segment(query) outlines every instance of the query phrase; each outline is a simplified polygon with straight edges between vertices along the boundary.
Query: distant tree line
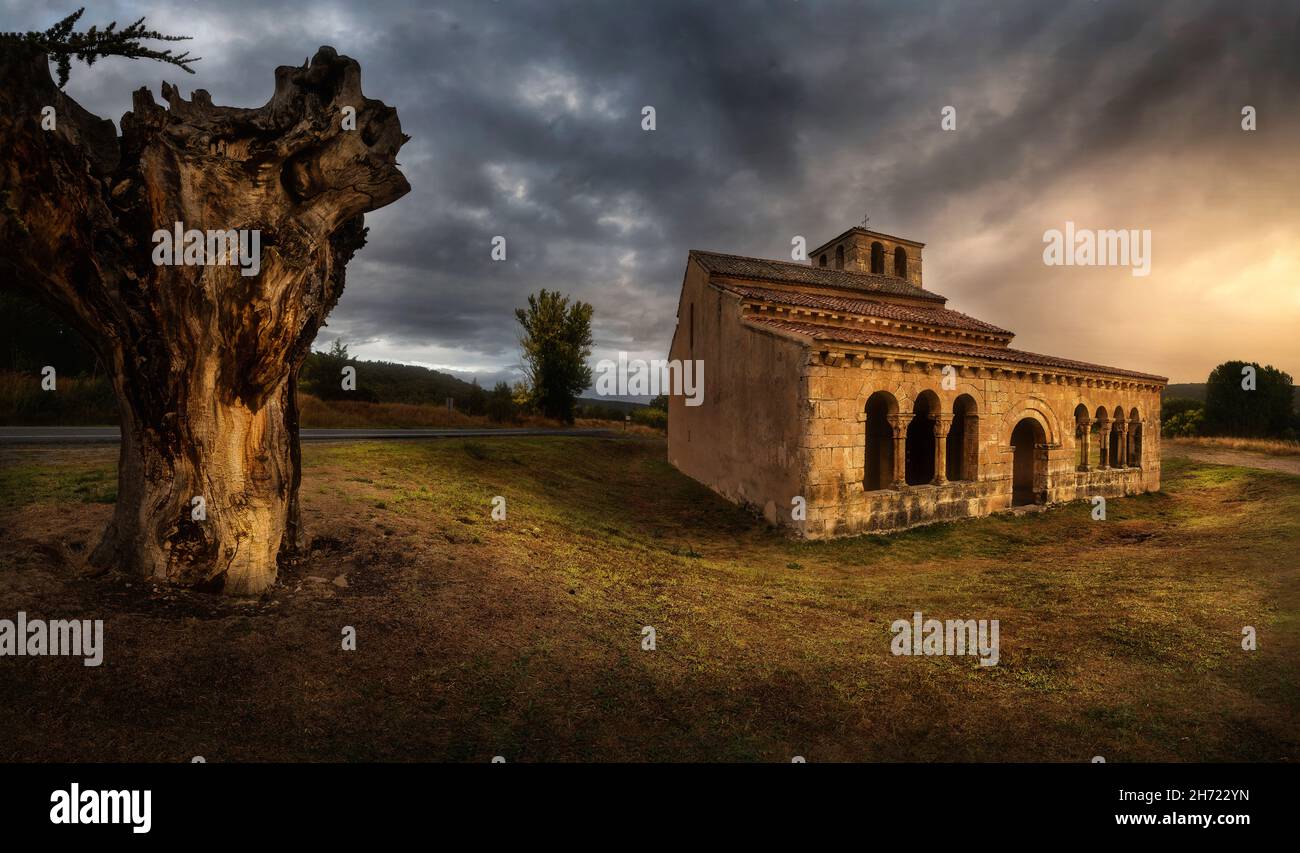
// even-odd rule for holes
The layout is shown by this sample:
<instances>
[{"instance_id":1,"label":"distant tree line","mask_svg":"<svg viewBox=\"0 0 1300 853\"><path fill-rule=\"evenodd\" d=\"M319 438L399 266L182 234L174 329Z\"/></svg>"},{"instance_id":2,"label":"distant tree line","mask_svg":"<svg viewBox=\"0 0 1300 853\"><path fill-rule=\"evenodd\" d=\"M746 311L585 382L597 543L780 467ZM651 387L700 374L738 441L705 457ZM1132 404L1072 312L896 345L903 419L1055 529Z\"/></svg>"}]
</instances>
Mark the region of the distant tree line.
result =
<instances>
[{"instance_id":1,"label":"distant tree line","mask_svg":"<svg viewBox=\"0 0 1300 853\"><path fill-rule=\"evenodd\" d=\"M527 306L515 312L522 331L521 350L525 366L525 379L513 385L503 381L489 388L429 368L379 361L361 361L350 353L347 342L336 338L327 349L309 352L298 374L299 392L325 400L444 406L450 397L457 412L503 423L517 421L534 413L570 423L577 418L632 422L660 429L666 428L668 403L664 395L645 405L613 400L583 400L578 396L590 386L591 305L544 289L529 297ZM118 416L111 387L94 350L71 328L44 307L12 292L0 291L0 372L13 374L0 389L0 401L7 406L0 420L26 423L115 424ZM55 366L60 381L58 394L41 393L37 385L19 376L34 377L47 365ZM357 372L354 386L344 389L344 368L351 366Z\"/></svg>"},{"instance_id":2,"label":"distant tree line","mask_svg":"<svg viewBox=\"0 0 1300 853\"><path fill-rule=\"evenodd\" d=\"M1300 437L1300 419L1292 376L1272 366L1240 361L1230 361L1219 365L1211 372L1206 382L1204 403L1183 396L1163 400L1161 416L1162 435L1170 437L1215 436L1296 440ZM1253 380L1248 375L1247 366L1253 370Z\"/></svg>"},{"instance_id":3,"label":"distant tree line","mask_svg":"<svg viewBox=\"0 0 1300 853\"><path fill-rule=\"evenodd\" d=\"M516 391L507 382L498 382L492 390L485 390L476 379L470 382L424 367L377 361L361 361L351 356L344 341L336 339L327 351L312 351L299 372L299 391L329 401L352 401L444 406L448 398L452 399L455 410L471 416L486 416L497 422L514 421L524 413L524 408L516 402ZM343 383L344 369L349 366L355 367L357 380L353 389L345 389Z\"/></svg>"}]
</instances>

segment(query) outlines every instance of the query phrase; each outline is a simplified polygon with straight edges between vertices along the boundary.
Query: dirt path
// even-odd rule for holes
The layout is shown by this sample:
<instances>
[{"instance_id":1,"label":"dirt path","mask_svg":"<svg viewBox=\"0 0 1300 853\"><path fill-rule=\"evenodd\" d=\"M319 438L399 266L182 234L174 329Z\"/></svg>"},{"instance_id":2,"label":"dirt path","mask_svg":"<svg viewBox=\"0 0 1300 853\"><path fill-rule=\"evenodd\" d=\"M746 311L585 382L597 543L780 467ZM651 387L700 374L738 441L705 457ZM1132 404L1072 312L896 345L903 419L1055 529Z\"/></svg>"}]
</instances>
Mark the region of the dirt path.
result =
<instances>
[{"instance_id":1,"label":"dirt path","mask_svg":"<svg viewBox=\"0 0 1300 853\"><path fill-rule=\"evenodd\" d=\"M1300 457L1290 456L1275 456L1266 454L1235 450L1188 447L1165 444L1162 448L1162 457L1183 457L1205 463L1234 466L1276 471L1300 476Z\"/></svg>"}]
</instances>

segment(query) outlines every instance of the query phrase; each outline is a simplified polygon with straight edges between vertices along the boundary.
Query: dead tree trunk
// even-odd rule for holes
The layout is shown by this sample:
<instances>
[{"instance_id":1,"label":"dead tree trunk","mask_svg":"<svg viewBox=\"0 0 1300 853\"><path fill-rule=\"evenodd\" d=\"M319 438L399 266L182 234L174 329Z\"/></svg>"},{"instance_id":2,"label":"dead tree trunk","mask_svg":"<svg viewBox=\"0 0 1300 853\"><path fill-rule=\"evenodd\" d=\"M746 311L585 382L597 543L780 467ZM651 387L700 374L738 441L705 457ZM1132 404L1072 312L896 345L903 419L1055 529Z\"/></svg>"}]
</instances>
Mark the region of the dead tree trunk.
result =
<instances>
[{"instance_id":1,"label":"dead tree trunk","mask_svg":"<svg viewBox=\"0 0 1300 853\"><path fill-rule=\"evenodd\" d=\"M274 96L258 110L219 107L200 89L187 101L168 83L161 90L170 108L158 106L147 89L137 91L118 138L111 123L91 115L55 87L43 52L0 44L0 143L5 157L0 179L0 286L21 287L57 311L83 333L110 372L120 406L122 435L117 503L112 523L91 558L96 565L133 570L160 581L239 594L259 593L275 582L279 557L296 549L299 530L297 491L300 477L295 381L309 346L343 290L345 265L365 241L363 214L394 201L410 190L394 159L405 140L395 110L361 94L359 64L323 46L308 65L276 69ZM204 244L219 251L180 257L181 265L158 262L156 231L175 229L243 233L261 238L257 273L246 276L221 236ZM48 114L53 106L54 130L42 129Z\"/></svg>"}]
</instances>

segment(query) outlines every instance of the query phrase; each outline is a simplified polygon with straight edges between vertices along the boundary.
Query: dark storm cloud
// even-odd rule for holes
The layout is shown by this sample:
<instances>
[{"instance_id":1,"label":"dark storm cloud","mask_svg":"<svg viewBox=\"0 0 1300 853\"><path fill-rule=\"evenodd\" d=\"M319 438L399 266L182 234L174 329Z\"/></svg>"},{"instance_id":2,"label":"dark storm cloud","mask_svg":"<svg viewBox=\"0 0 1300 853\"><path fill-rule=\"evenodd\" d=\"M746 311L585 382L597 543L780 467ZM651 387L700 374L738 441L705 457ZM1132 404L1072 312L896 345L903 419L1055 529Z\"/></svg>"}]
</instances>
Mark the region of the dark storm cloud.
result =
<instances>
[{"instance_id":1,"label":"dark storm cloud","mask_svg":"<svg viewBox=\"0 0 1300 853\"><path fill-rule=\"evenodd\" d=\"M688 248L787 257L796 233L815 245L870 214L872 227L938 242L967 236L936 232L941 212L959 206L971 210L970 233L1003 229L1032 198L1109 157L1223 145L1239 104L1254 103L1279 126L1295 127L1297 13L1291 3L967 2L590 2L312 3L114 4L87 11L87 23L147 16L160 29L194 35L193 52L204 56L195 78L162 66L115 61L75 69L69 92L89 108L116 120L128 106L131 89L165 80L210 91L218 103L253 105L269 98L275 65L296 64L327 42L361 61L366 94L396 106L410 141L399 158L414 190L397 204L368 216L370 242L349 268L349 285L322 338L345 335L362 354L444 363L487 373L516 363L514 308L540 287L556 288L594 304L599 356L614 350L661 353L667 348ZM927 286L950 295L941 274L951 267L954 288L971 288L968 265L951 265L938 251L927 263ZM10 2L3 30L45 26L52 20L39 5ZM1022 270L994 258L980 269L997 274L998 288L1016 291L1043 268ZM960 134L939 132L939 110L957 105ZM507 237L509 262L489 260L492 236ZM643 105L657 108L657 131L640 130ZM971 290L959 308L978 315L984 293Z\"/></svg>"}]
</instances>

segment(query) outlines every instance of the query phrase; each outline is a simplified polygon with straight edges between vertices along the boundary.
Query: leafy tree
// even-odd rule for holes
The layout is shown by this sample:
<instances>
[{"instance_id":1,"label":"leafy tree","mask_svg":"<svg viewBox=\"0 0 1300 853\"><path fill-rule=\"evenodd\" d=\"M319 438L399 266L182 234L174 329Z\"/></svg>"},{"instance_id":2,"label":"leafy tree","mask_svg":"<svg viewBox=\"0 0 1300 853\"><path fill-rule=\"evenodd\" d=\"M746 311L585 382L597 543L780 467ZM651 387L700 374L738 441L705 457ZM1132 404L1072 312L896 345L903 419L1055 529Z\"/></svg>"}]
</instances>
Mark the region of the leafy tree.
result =
<instances>
[{"instance_id":1,"label":"leafy tree","mask_svg":"<svg viewBox=\"0 0 1300 853\"><path fill-rule=\"evenodd\" d=\"M302 391L324 400L350 400L366 402L379 402L379 396L361 381L362 373L355 358L351 357L346 344L340 338L336 338L327 352L314 351L304 363L300 373L300 386ZM348 366L357 369L357 384L353 390L343 390L343 368Z\"/></svg>"},{"instance_id":2,"label":"leafy tree","mask_svg":"<svg viewBox=\"0 0 1300 853\"><path fill-rule=\"evenodd\" d=\"M1162 416L1161 429L1162 435L1166 437L1193 437L1199 435L1202 428L1203 410L1199 407L1183 411L1168 418Z\"/></svg>"},{"instance_id":3,"label":"leafy tree","mask_svg":"<svg viewBox=\"0 0 1300 853\"><path fill-rule=\"evenodd\" d=\"M1204 434L1240 437L1281 437L1293 421L1293 389L1291 376L1273 367L1238 361L1230 361L1219 365L1212 371L1207 380L1203 430ZM1255 369L1255 386L1253 390L1243 389L1243 368L1249 364Z\"/></svg>"},{"instance_id":4,"label":"leafy tree","mask_svg":"<svg viewBox=\"0 0 1300 853\"><path fill-rule=\"evenodd\" d=\"M473 416L484 415L487 409L488 395L478 382L477 378L473 378L470 390L464 395L462 405L466 414Z\"/></svg>"},{"instance_id":5,"label":"leafy tree","mask_svg":"<svg viewBox=\"0 0 1300 853\"><path fill-rule=\"evenodd\" d=\"M591 384L592 372L586 362L592 343L591 327L592 305L580 301L570 302L568 297L543 289L539 293L529 296L527 309L516 309L516 315L524 330L521 345L532 403L543 416L572 423L577 396Z\"/></svg>"},{"instance_id":6,"label":"leafy tree","mask_svg":"<svg viewBox=\"0 0 1300 853\"><path fill-rule=\"evenodd\" d=\"M12 292L0 291L0 358L0 369L24 372L37 372L47 365L55 366L60 378L100 373L96 354L82 336L39 303Z\"/></svg>"},{"instance_id":7,"label":"leafy tree","mask_svg":"<svg viewBox=\"0 0 1300 853\"><path fill-rule=\"evenodd\" d=\"M512 389L508 383L501 381L496 384L487 399L486 408L488 417L495 422L503 422L515 419L516 409Z\"/></svg>"}]
</instances>

